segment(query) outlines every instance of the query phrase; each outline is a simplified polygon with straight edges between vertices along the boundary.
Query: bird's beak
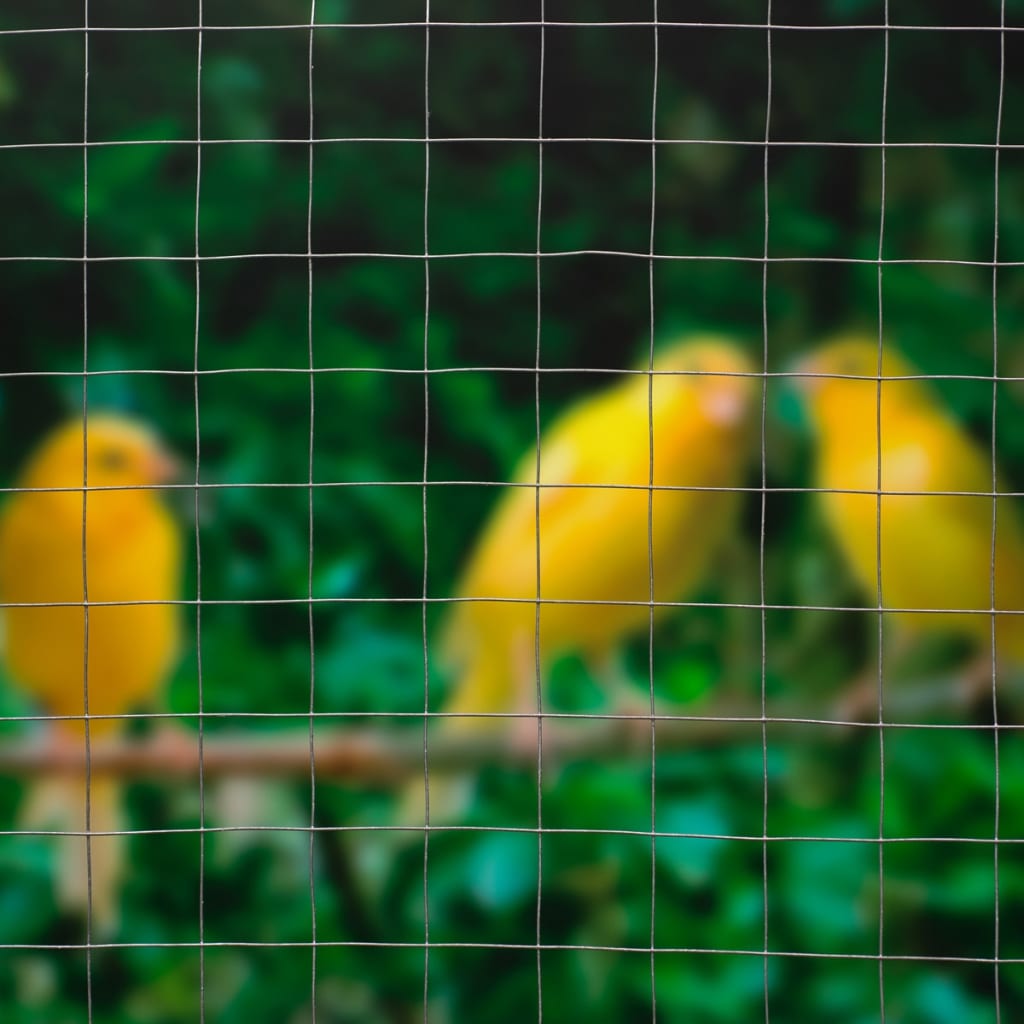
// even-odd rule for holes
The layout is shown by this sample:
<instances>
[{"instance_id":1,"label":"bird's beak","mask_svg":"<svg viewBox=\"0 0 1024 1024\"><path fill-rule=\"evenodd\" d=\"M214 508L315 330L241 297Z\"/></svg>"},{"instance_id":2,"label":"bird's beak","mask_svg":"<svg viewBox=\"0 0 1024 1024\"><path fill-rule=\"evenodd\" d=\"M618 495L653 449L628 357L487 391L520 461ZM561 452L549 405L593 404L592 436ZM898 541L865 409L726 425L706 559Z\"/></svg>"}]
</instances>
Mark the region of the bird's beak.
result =
<instances>
[{"instance_id":1,"label":"bird's beak","mask_svg":"<svg viewBox=\"0 0 1024 1024\"><path fill-rule=\"evenodd\" d=\"M730 427L739 423L746 417L748 392L743 380L729 377L711 381L700 399L701 406L708 421L722 427Z\"/></svg>"},{"instance_id":2,"label":"bird's beak","mask_svg":"<svg viewBox=\"0 0 1024 1024\"><path fill-rule=\"evenodd\" d=\"M211 501L204 489L193 489L195 480L186 462L173 453L164 448L154 453L150 463L153 483L169 487L170 493L165 496L170 506L186 521L207 521L211 515Z\"/></svg>"},{"instance_id":3,"label":"bird's beak","mask_svg":"<svg viewBox=\"0 0 1024 1024\"><path fill-rule=\"evenodd\" d=\"M185 482L184 464L176 455L165 449L161 448L154 451L149 457L147 467L150 478L155 484L168 484Z\"/></svg>"}]
</instances>

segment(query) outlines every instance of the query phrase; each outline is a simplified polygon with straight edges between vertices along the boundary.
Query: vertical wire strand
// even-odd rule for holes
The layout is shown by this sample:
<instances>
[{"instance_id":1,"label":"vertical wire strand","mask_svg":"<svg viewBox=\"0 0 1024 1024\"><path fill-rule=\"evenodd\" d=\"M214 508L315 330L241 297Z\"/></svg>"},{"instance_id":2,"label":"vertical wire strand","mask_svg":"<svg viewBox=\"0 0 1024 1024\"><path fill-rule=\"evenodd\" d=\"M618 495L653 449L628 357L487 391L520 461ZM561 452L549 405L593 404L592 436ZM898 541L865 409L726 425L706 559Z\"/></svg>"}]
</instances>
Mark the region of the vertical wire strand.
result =
<instances>
[{"instance_id":1,"label":"vertical wire strand","mask_svg":"<svg viewBox=\"0 0 1024 1024\"><path fill-rule=\"evenodd\" d=\"M425 0L424 53L424 195L423 210L424 288L423 372L423 400L424 404L422 480L422 536L423 558L422 587L422 645L424 697L423 714L424 820L423 888L424 936L423 1021L428 1024L430 956L429 870L430 810L429 767L429 705L430 683L428 635L428 567L429 552L428 529L428 488L430 408L429 381L430 277L429 240L430 132L430 29L431 13L430 0Z\"/></svg>"},{"instance_id":2,"label":"vertical wire strand","mask_svg":"<svg viewBox=\"0 0 1024 1024\"><path fill-rule=\"evenodd\" d=\"M658 0L652 0L653 30L650 169L651 187L649 219L648 294L649 308L648 385L649 469L647 523L649 590L650 609L648 619L648 669L651 766L650 807L650 924L649 928L651 1020L653 1024L657 1018L656 957L655 952L656 923L657 803L656 736L657 728L654 679L655 572L653 535L654 527L655 440L654 429L654 397L655 291L655 245L657 181L657 123L659 60Z\"/></svg>"},{"instance_id":3,"label":"vertical wire strand","mask_svg":"<svg viewBox=\"0 0 1024 1024\"><path fill-rule=\"evenodd\" d=\"M89 0L84 0L83 63L83 151L82 155L83 207L82 249L83 255L82 286L82 335L83 343L82 398L83 446L82 534L83 666L83 694L85 773L84 777L86 878L87 888L86 911L86 1004L88 1024L93 1021L93 971L92 952L94 925L93 887L92 806L91 798L92 780L89 686L89 645L90 621L87 546L88 506L88 406L89 344L88 266L89 246L88 220L89 200L89 160Z\"/></svg>"},{"instance_id":4,"label":"vertical wire strand","mask_svg":"<svg viewBox=\"0 0 1024 1024\"><path fill-rule=\"evenodd\" d=\"M541 560L541 427L540 404L542 323L542 234L544 143L544 86L546 33L544 24L546 17L545 0L540 0L540 40L538 106L537 200L535 239L535 275L536 299L534 397L535 411L535 562L536 592L534 655L535 694L537 713L537 749L536 772L537 798L537 884L535 916L537 1008L538 1024L543 1021L543 985L541 939L542 935L543 829L543 689L541 661L541 619L542 597Z\"/></svg>"},{"instance_id":5,"label":"vertical wire strand","mask_svg":"<svg viewBox=\"0 0 1024 1024\"><path fill-rule=\"evenodd\" d=\"M876 513L875 517L877 628L877 692L879 764L878 847L878 983L880 1024L885 1024L886 1016L885 1000L884 919L885 884L885 737L883 724L884 716L884 649L883 645L884 603L882 564L882 510L883 476L882 435L882 374L884 318L883 261L885 236L887 108L890 51L889 0L884 0L883 71L880 124L880 203L877 260L877 289L878 341L876 395Z\"/></svg>"},{"instance_id":6,"label":"vertical wire strand","mask_svg":"<svg viewBox=\"0 0 1024 1024\"><path fill-rule=\"evenodd\" d=\"M998 308L998 275L1000 200L1000 150L1005 90L1006 46L1006 1L1001 0L1000 10L999 61L999 86L995 132L993 206L992 324L992 367L991 452L992 512L990 578L990 644L993 728L994 800L993 833L993 987L996 1023L1001 1024L1002 1016L1000 967L1001 933L1000 902L1000 866L999 841L1001 825L1000 729L997 694L998 662L996 632L996 563L998 500L998 479L996 453L999 355Z\"/></svg>"},{"instance_id":7,"label":"vertical wire strand","mask_svg":"<svg viewBox=\"0 0 1024 1024\"><path fill-rule=\"evenodd\" d=\"M315 530L314 521L315 379L313 325L313 262L312 229L314 156L314 87L313 66L316 17L316 0L310 0L308 52L308 165L306 243L307 251L307 351L309 371L308 505L307 606L309 654L309 715L310 827L308 851L311 951L310 1010L312 1024L317 1021L317 988L318 944L315 865L315 841L317 820L315 730L316 661L313 589Z\"/></svg>"},{"instance_id":8,"label":"vertical wire strand","mask_svg":"<svg viewBox=\"0 0 1024 1024\"><path fill-rule=\"evenodd\" d=\"M768 785L766 566L767 447L766 436L769 357L768 298L768 266L770 233L769 168L773 82L772 47L772 0L767 0L766 21L766 98L763 167L763 247L761 311L762 319L762 355L764 376L761 391L760 456L761 472L759 550L760 650L760 694L762 769L762 907L763 923L762 942L764 954L762 965L763 1004L765 1024L770 1021L769 958L769 860L768 825L769 792Z\"/></svg>"},{"instance_id":9,"label":"vertical wire strand","mask_svg":"<svg viewBox=\"0 0 1024 1024\"><path fill-rule=\"evenodd\" d=\"M204 754L204 686L202 648L202 575L200 509L201 444L200 439L200 378L199 367L201 296L200 221L201 199L202 135L203 0L197 0L198 29L197 37L196 90L196 176L194 200L194 278L193 371L194 463L194 493L193 497L194 543L196 566L196 605L195 609L198 723L197 728L199 807L199 877L198 912L199 966L199 1019L201 1024L206 1020L205 892L206 846L205 838L206 808Z\"/></svg>"}]
</instances>

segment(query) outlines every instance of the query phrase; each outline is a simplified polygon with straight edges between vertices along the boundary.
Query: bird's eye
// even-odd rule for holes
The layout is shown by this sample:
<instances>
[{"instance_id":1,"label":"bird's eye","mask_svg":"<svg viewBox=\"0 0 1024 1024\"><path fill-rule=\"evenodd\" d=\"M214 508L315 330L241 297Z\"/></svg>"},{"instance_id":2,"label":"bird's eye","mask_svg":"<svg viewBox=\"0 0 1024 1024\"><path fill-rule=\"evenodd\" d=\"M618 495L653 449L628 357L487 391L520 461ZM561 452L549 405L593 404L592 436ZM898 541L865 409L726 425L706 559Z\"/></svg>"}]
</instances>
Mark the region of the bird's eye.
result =
<instances>
[{"instance_id":1,"label":"bird's eye","mask_svg":"<svg viewBox=\"0 0 1024 1024\"><path fill-rule=\"evenodd\" d=\"M873 362L869 367L862 359L851 356L840 361L838 368L838 373L845 376L856 377L870 377L875 375L876 366Z\"/></svg>"},{"instance_id":2,"label":"bird's eye","mask_svg":"<svg viewBox=\"0 0 1024 1024\"><path fill-rule=\"evenodd\" d=\"M103 450L98 454L97 463L98 467L108 471L118 471L124 469L127 463L127 460L124 452L118 449L107 448Z\"/></svg>"}]
</instances>

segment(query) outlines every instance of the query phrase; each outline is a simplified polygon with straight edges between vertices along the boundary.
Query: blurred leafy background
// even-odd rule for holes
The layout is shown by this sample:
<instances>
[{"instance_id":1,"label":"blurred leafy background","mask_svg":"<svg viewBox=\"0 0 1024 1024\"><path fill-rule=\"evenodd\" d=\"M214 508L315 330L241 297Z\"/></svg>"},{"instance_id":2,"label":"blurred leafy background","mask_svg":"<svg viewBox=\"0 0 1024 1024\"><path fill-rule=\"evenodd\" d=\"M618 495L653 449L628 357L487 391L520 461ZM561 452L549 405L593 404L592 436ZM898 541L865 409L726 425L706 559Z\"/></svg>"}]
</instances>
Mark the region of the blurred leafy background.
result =
<instances>
[{"instance_id":1,"label":"blurred leafy background","mask_svg":"<svg viewBox=\"0 0 1024 1024\"><path fill-rule=\"evenodd\" d=\"M0 11L0 193L3 197L0 473L6 483L29 446L59 417L82 406L83 337L88 339L89 403L144 414L186 455L198 451L204 483L297 485L308 481L311 388L315 402L313 468L314 490L313 593L313 620L318 711L408 714L423 708L423 375L424 337L424 81L430 94L428 231L429 261L429 366L429 422L428 479L502 481L534 437L534 374L534 366L541 31L537 25L431 25L428 52L420 0L319 0L313 42L313 163L309 195L309 29L299 0L203 0L202 17L204 30L199 74L196 0L89 0L86 210L82 153L85 68L82 2L41 0ZM764 0L659 0L660 20L725 24L659 28L656 124L657 146L654 247L659 256L649 280L653 33L651 4L549 0L545 33L543 149L542 251L541 284L541 365L581 369L540 378L541 421L608 380L586 369L629 367L647 351L652 286L656 338L710 326L741 337L774 372L831 329L877 324L880 286L886 332L929 374L992 374L995 123L1002 96L998 258L1012 264L1024 255L1024 31L1000 33L996 0L889 0L890 23L962 29L882 32L878 0L773 0L772 23L814 27L771 32L770 138L768 197L767 274L762 280L768 45L764 24ZM884 743L884 808L878 731L767 725L712 750L666 751L657 757L657 829L697 837L650 838L650 761L575 762L545 776L543 824L569 831L536 835L501 831L435 835L429 855L430 1019L510 1021L583 1015L598 1023L651 1017L653 977L658 1020L735 1021L783 1021L879 1019L879 875L884 874L885 1016L911 1024L994 1021L996 909L1002 1019L1024 1016L1023 856L1015 843L1001 845L996 890L993 848L996 767L990 730L887 730ZM348 876L377 849L369 832L326 834L310 856L305 832L206 835L203 988L200 992L198 791L141 781L131 788L132 865L116 947L92 952L93 1021L150 1022L213 1021L303 1021L311 1018L311 886L316 908L318 1020L414 1020L422 1011L425 930L422 844L406 847L371 886ZM202 683L208 730L281 727L247 712L305 712L310 700L310 625L307 596L307 489L240 486L213 491L200 518ZM697 608L675 615L656 632L655 688L695 711L721 686L755 696L764 682L768 696L827 692L863 664L877 620L867 613L769 610ZM59 916L48 887L53 855L44 840L20 837L0 846L0 1005L5 1022L85 1020L81 922ZM857 605L806 495L808 439L779 378L767 380L764 594L769 605ZM493 486L431 486L427 493L429 595L449 595L467 544L496 496ZM470 820L483 826L536 824L536 775L488 768ZM753 495L729 566L700 600L757 603L761 500ZM1024 377L1024 270L1011 264L996 274L1000 375ZM344 826L388 822L388 792L319 781L317 823ZM998 384L997 447L1009 481L1024 485L1024 394L1013 380ZM431 0L432 20L463 23L536 21L541 5L525 0ZM1024 805L1024 744L1013 731L1000 738L1001 835L1018 840ZM992 383L940 380L942 396L980 439L991 436ZM309 825L310 786L267 787L254 812L264 824ZM586 711L591 695L581 666L564 665L551 685L554 704ZM196 643L174 677L169 705L185 715L198 710ZM883 80L886 140L885 161L884 258L879 287ZM88 327L83 331L83 213L88 213ZM239 814L229 790L209 797L208 816ZM0 787L1 819L11 827L19 786ZM630 651L640 693L647 685L646 642ZM1007 24L1024 26L1024 2L1007 0ZM431 670L431 704L442 703L447 679ZM6 715L29 712L15 692L3 693ZM419 730L415 716L371 723Z\"/></svg>"}]
</instances>

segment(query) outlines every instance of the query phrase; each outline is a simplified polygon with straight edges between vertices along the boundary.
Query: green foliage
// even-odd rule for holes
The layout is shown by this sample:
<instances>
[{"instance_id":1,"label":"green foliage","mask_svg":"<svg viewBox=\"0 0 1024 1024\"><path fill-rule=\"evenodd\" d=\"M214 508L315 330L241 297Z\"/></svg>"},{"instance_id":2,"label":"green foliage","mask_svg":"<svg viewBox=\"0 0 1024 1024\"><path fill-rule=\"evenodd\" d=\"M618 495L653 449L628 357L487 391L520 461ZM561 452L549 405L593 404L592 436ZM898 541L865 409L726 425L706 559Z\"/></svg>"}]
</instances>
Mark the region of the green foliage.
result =
<instances>
[{"instance_id":1,"label":"green foliage","mask_svg":"<svg viewBox=\"0 0 1024 1024\"><path fill-rule=\"evenodd\" d=\"M205 1L205 25L296 25L272 30L215 27L197 31L89 32L87 125L83 33L0 34L0 128L0 182L4 198L0 470L5 484L28 448L61 414L108 406L140 412L195 461L202 492L188 596L209 600L191 620L195 642L169 689L174 711L215 711L205 729L276 729L283 723L246 714L309 711L333 714L376 712L375 726L419 730L424 698L422 590L445 598L497 489L535 438L535 387L542 424L606 379L585 370L631 367L655 336L704 327L734 332L776 372L830 330L879 324L879 293L886 331L926 373L992 375L995 121L1002 94L1002 142L1017 145L1024 94L1019 32L1007 33L1003 76L998 32L773 31L767 155L768 36L756 28L663 27L658 31L657 136L655 163L654 251L650 260L654 32L648 27L548 26L541 86L539 27L432 25L429 36L430 138L424 116L425 29L341 24L423 20L421 2L320 1L313 44L311 157L308 6L282 0ZM202 982L208 1020L309 1021L314 970L319 1020L374 1022L418 1017L427 962L432 1019L510 1021L527 1019L619 1021L657 1019L720 1022L771 1019L877 1021L882 979L888 1019L927 1024L992 1020L995 907L1001 915L1000 956L1023 957L1024 865L1011 843L994 852L996 762L990 730L894 730L841 737L820 725L754 726L721 749L661 753L651 761L580 762L545 770L538 841L536 773L484 771L470 823L526 830L440 832L431 837L425 893L423 843L384 851L370 831L319 832L309 855L309 785L259 795L265 820L297 830L200 833L199 794L170 783L131 787L132 863L118 945L92 952L93 1021L171 1023L197 1020ZM742 607L689 609L658 626L652 673L645 636L623 658L636 690L696 711L719 686L757 696L763 679L769 697L820 697L866 663L877 620L860 612L759 611L758 546L763 524L767 605L858 605L805 496L781 490L750 501L733 564L700 599ZM55 853L43 838L17 835L0 845L0 946L0 1017L16 1024L83 1020L86 972L81 923L58 914L49 883ZM783 381L768 377L765 475L770 488L807 484L807 443ZM1024 377L1024 275L1013 265L996 271L999 373ZM389 821L390 796L317 781L317 824L374 826ZM1024 260L1024 166L1010 148L999 159L999 260ZM90 26L194 26L197 3L90 0ZM774 24L880 24L880 0L775 1ZM892 23L998 25L999 2L890 0ZM1024 481L1020 382L997 386L996 443L1009 480ZM1013 732L999 745L999 827L1009 838L1024 811L1024 756ZM660 20L761 23L764 3L661 0ZM535 19L538 3L432 0L435 22ZM939 382L945 401L982 438L991 432L992 383ZM0 29L82 26L81 3L55 0L0 12ZM588 667L570 660L556 667L552 704L585 713L602 705ZM621 3L547 0L548 21L623 20ZM998 970L1003 1020L1024 1014L1024 973L1012 962ZM439 707L449 682L432 646L438 607L427 606L431 705ZM18 788L0 785L2 823L13 828ZM210 794L204 824L219 825L231 800ZM541 367L580 369L535 379L539 279ZM29 713L21 697L1 693L5 717Z\"/></svg>"}]
</instances>

